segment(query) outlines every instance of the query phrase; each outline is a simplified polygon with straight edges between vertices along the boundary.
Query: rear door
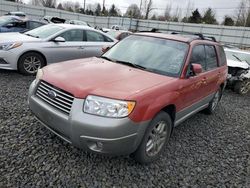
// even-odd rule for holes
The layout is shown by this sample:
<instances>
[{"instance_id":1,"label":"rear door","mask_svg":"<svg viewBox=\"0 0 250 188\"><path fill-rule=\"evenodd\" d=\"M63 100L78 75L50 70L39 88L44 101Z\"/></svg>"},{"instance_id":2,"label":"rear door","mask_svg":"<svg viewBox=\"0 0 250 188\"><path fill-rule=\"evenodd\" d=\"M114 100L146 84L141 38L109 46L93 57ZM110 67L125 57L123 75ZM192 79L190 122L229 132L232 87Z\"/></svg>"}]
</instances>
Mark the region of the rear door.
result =
<instances>
[{"instance_id":1,"label":"rear door","mask_svg":"<svg viewBox=\"0 0 250 188\"><path fill-rule=\"evenodd\" d=\"M101 56L103 52L102 51L102 47L107 46L112 46L114 41L108 37L98 32L91 30L86 30L85 32L86 42L84 48L84 57L91 57L95 56L97 57Z\"/></svg>"}]
</instances>

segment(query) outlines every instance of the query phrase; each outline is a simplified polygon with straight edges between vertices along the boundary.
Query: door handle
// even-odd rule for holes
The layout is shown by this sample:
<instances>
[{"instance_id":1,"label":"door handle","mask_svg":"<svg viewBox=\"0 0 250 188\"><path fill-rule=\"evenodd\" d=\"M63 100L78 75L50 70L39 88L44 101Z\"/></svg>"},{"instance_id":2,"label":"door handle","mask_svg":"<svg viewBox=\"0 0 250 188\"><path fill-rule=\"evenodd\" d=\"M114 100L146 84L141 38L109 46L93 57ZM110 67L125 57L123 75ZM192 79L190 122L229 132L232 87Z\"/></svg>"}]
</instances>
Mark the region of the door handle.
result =
<instances>
[{"instance_id":1,"label":"door handle","mask_svg":"<svg viewBox=\"0 0 250 188\"><path fill-rule=\"evenodd\" d=\"M86 48L83 46L78 47L79 50L82 50Z\"/></svg>"}]
</instances>

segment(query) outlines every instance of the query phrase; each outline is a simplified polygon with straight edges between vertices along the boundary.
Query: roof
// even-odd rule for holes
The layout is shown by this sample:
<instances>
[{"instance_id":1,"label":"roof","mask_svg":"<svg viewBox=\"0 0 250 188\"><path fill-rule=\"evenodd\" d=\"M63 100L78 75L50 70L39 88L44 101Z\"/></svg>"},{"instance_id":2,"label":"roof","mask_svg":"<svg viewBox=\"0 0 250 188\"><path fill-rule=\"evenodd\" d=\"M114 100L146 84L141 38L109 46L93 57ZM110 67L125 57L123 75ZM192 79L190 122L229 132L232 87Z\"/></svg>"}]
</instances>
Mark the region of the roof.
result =
<instances>
[{"instance_id":1,"label":"roof","mask_svg":"<svg viewBox=\"0 0 250 188\"><path fill-rule=\"evenodd\" d=\"M207 40L206 41L206 36L204 40L200 39L198 35L184 34L168 34L164 33L150 32L143 32L141 33L135 33L136 35L149 36L153 37L166 39L179 41L182 42L189 43L195 40L197 41L198 40L214 43L218 43L213 41Z\"/></svg>"}]
</instances>

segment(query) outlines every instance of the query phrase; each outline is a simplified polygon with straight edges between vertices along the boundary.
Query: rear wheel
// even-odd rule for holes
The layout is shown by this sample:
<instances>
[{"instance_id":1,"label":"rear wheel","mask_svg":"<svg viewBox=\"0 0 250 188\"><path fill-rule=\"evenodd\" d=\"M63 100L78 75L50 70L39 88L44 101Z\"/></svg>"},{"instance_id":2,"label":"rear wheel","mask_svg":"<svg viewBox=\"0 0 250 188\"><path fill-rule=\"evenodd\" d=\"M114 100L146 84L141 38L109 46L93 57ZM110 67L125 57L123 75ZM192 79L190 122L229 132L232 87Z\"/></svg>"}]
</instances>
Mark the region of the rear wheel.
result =
<instances>
[{"instance_id":1,"label":"rear wheel","mask_svg":"<svg viewBox=\"0 0 250 188\"><path fill-rule=\"evenodd\" d=\"M243 95L247 94L250 90L250 79L246 79L248 80L241 81L237 81L234 86L234 91L239 94Z\"/></svg>"},{"instance_id":2,"label":"rear wheel","mask_svg":"<svg viewBox=\"0 0 250 188\"><path fill-rule=\"evenodd\" d=\"M210 102L209 105L205 110L205 111L207 114L211 114L214 113L214 112L216 109L219 103L222 96L222 89L220 88L215 94L213 98Z\"/></svg>"},{"instance_id":3,"label":"rear wheel","mask_svg":"<svg viewBox=\"0 0 250 188\"><path fill-rule=\"evenodd\" d=\"M140 145L133 155L136 161L143 164L152 162L159 158L166 144L170 137L172 126L172 122L170 117L168 113L164 112L160 112L151 122L149 126L146 131L142 141Z\"/></svg>"},{"instance_id":4,"label":"rear wheel","mask_svg":"<svg viewBox=\"0 0 250 188\"><path fill-rule=\"evenodd\" d=\"M20 72L21 73L25 75L35 75L37 73L38 69L43 68L41 67L45 66L45 61L43 57L39 53L33 52L29 52L21 56L18 62L18 69Z\"/></svg>"}]
</instances>

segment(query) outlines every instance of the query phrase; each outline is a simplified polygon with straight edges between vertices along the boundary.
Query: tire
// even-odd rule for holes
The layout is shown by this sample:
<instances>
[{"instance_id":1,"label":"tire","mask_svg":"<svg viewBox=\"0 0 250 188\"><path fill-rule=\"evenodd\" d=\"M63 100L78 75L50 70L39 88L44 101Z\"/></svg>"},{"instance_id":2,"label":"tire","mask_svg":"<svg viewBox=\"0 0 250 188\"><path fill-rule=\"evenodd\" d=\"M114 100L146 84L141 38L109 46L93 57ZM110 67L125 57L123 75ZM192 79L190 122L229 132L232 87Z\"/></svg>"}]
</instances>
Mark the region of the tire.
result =
<instances>
[{"instance_id":1,"label":"tire","mask_svg":"<svg viewBox=\"0 0 250 188\"><path fill-rule=\"evenodd\" d=\"M18 62L18 70L21 74L26 75L35 75L39 68L40 68L44 67L46 63L44 58L41 54L34 52L28 52L21 56Z\"/></svg>"},{"instance_id":2,"label":"tire","mask_svg":"<svg viewBox=\"0 0 250 188\"><path fill-rule=\"evenodd\" d=\"M170 137L173 123L168 113L161 111L161 112L157 114L153 120L151 121L149 126L145 132L144 136L141 143L137 149L132 155L136 161L142 164L145 164L150 163L158 159L160 156L165 147L165 146L168 141Z\"/></svg>"},{"instance_id":3,"label":"tire","mask_svg":"<svg viewBox=\"0 0 250 188\"><path fill-rule=\"evenodd\" d=\"M213 98L209 103L209 106L203 111L207 114L213 114L215 112L216 108L218 105L221 99L222 95L222 89L220 89L222 88L218 89Z\"/></svg>"},{"instance_id":4,"label":"tire","mask_svg":"<svg viewBox=\"0 0 250 188\"><path fill-rule=\"evenodd\" d=\"M247 94L250 90L250 79L247 79L243 81L237 81L234 86L234 91L239 94L243 95Z\"/></svg>"}]
</instances>

